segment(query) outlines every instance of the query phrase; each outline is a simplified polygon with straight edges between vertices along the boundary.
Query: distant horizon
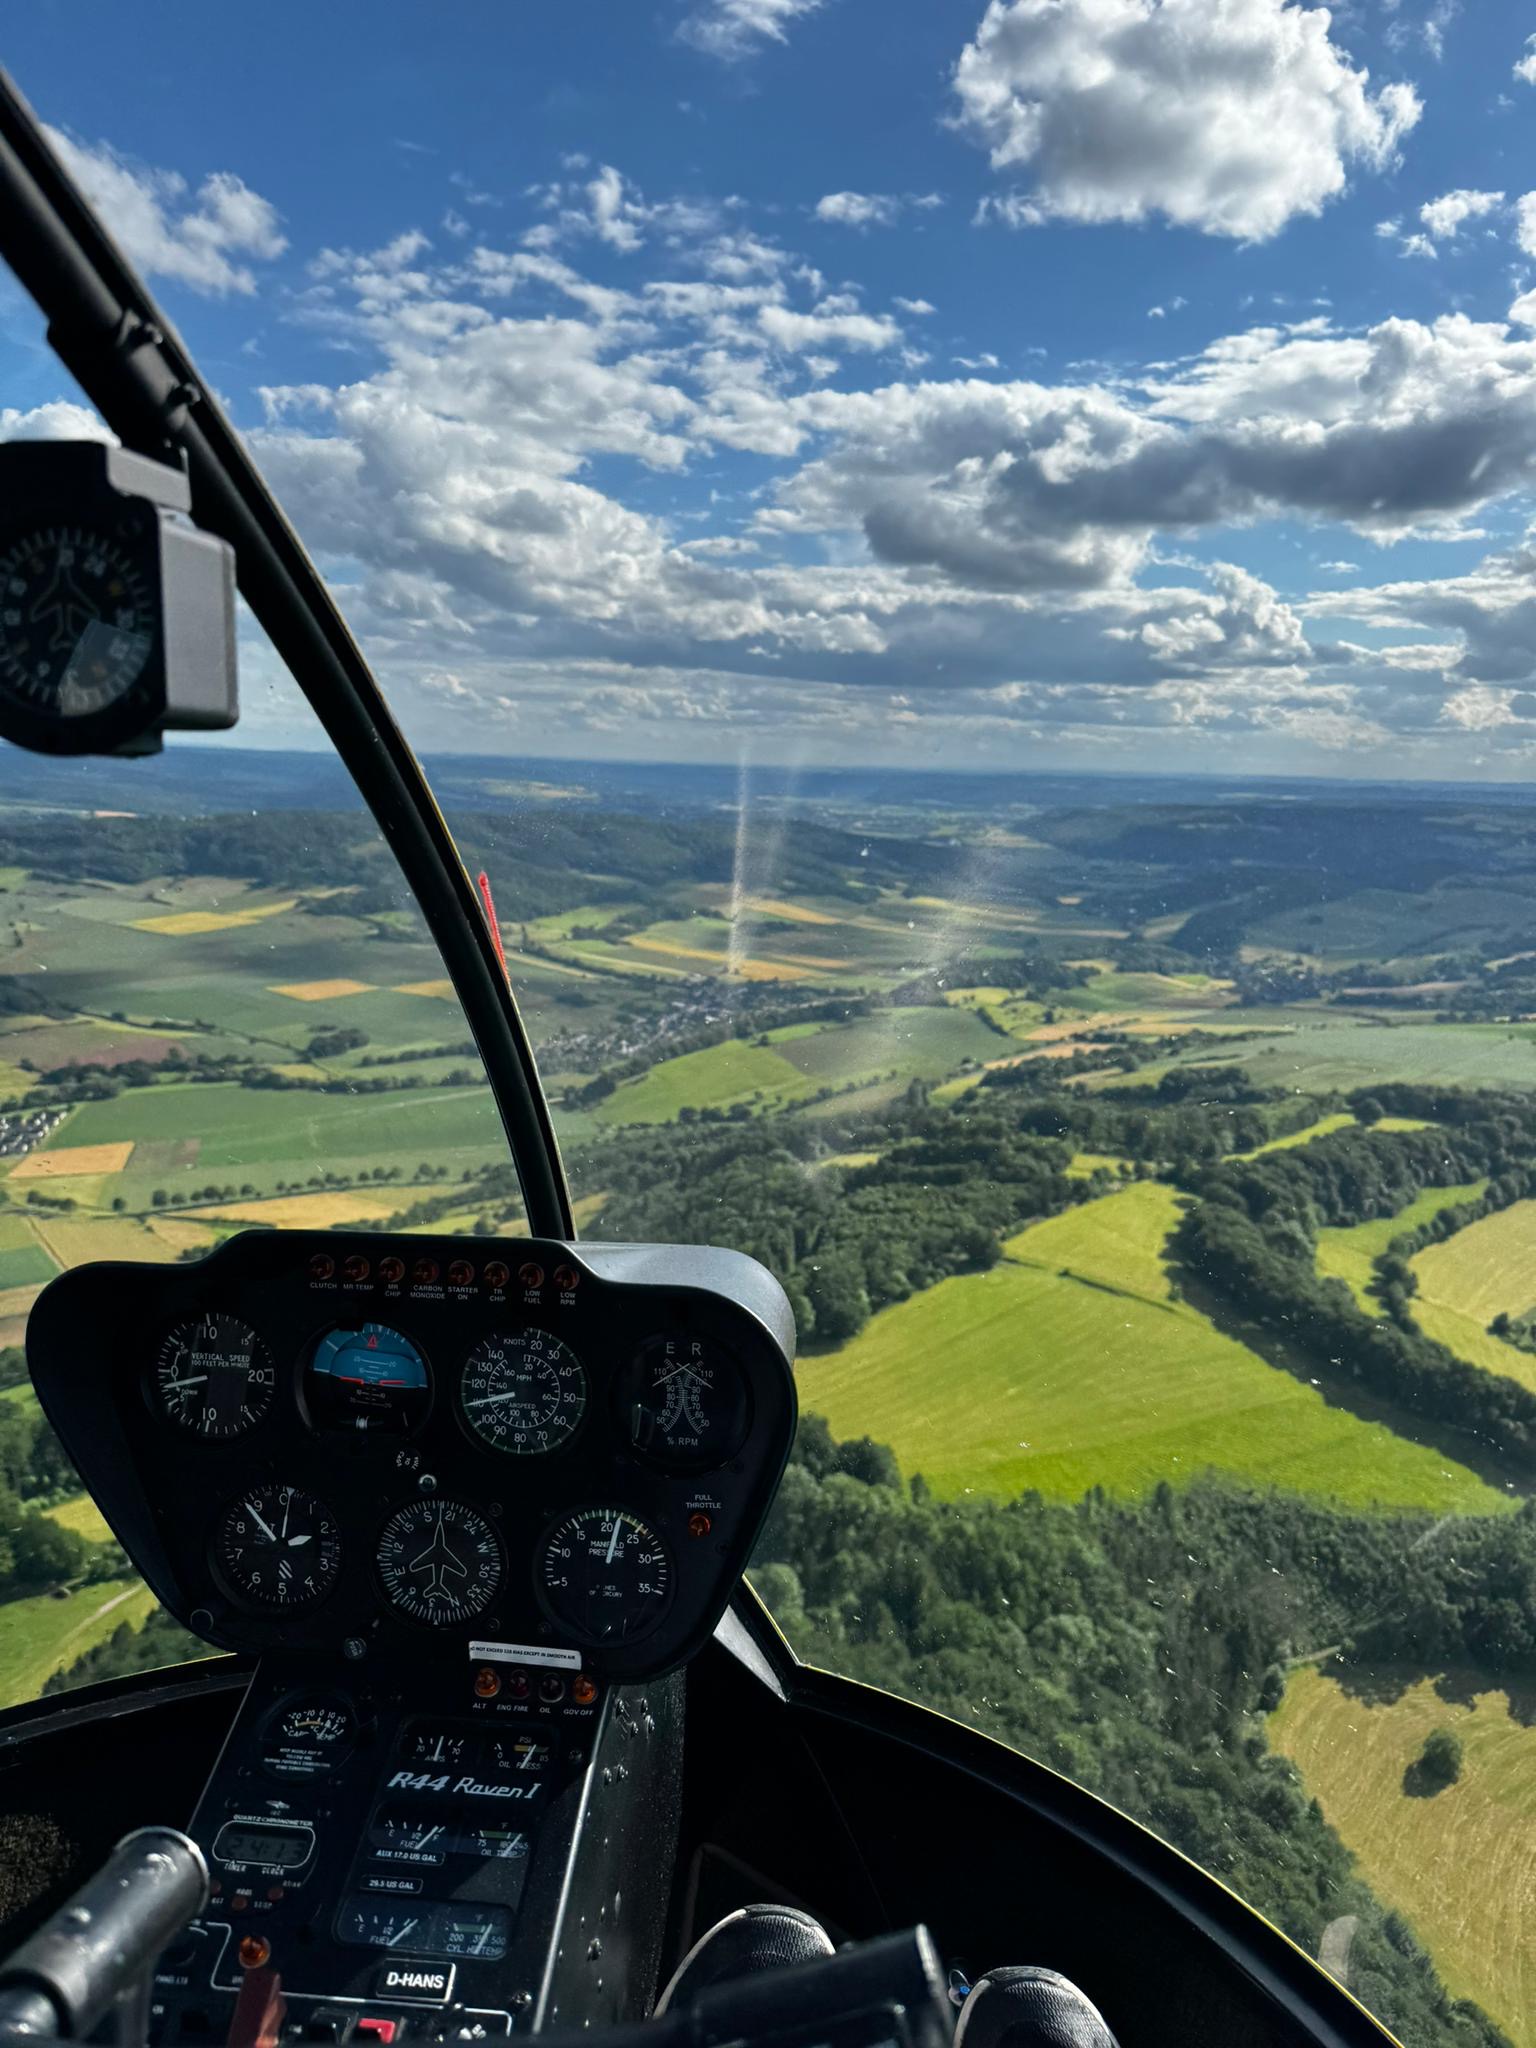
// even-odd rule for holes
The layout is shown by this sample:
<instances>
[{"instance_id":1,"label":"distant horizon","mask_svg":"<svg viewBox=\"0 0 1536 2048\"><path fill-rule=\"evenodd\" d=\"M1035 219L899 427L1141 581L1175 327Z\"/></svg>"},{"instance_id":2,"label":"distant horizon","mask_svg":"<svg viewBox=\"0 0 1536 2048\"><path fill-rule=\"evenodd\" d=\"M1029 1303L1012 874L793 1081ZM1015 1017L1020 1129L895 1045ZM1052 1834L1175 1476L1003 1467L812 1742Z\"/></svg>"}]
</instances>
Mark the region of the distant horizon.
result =
<instances>
[{"instance_id":1,"label":"distant horizon","mask_svg":"<svg viewBox=\"0 0 1536 2048\"><path fill-rule=\"evenodd\" d=\"M1125 791L1198 787L1213 800L1237 800L1247 793L1295 791L1319 796L1344 791L1536 799L1536 780L1442 776L1299 773L1122 766L921 766L876 761L840 764L741 760L693 761L542 754L490 754L434 749L418 754L429 783L451 809L475 804L474 783L496 778L585 783L597 793L626 777L651 786L675 779L678 799L707 794L711 801L728 800L744 772L749 793L765 799L783 797L796 787L822 789L841 784L897 784L938 797L945 789L1075 784L1106 785ZM217 776L206 777L210 809L228 809L230 796L271 809L284 808L276 771L283 762L326 765L354 788L347 766L330 747L252 743L230 735L172 736L164 754L148 757L45 757L0 745L0 806L13 800L30 803L158 808L156 797L187 795L187 783L203 772L209 747L216 747L228 763L263 764L249 775L262 788L219 789ZM296 792L292 808L304 808L303 792Z\"/></svg>"}]
</instances>

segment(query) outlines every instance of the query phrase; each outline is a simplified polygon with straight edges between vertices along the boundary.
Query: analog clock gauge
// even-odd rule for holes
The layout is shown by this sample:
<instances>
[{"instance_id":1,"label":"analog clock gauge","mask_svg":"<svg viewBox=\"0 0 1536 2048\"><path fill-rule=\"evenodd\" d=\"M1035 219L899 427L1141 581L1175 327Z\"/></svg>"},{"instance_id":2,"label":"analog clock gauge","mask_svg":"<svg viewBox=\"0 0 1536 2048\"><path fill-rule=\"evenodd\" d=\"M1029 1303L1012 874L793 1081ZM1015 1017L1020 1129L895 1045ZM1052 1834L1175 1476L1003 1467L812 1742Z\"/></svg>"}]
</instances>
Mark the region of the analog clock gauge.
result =
<instances>
[{"instance_id":1,"label":"analog clock gauge","mask_svg":"<svg viewBox=\"0 0 1536 2048\"><path fill-rule=\"evenodd\" d=\"M255 1487L231 1504L220 1519L215 1540L215 1558L229 1589L244 1602L265 1608L292 1609L315 1604L333 1589L341 1567L341 1538L334 1516L317 1498L292 1486L275 1484Z\"/></svg>"},{"instance_id":2,"label":"analog clock gauge","mask_svg":"<svg viewBox=\"0 0 1536 2048\"><path fill-rule=\"evenodd\" d=\"M578 1357L562 1341L545 1331L531 1329L483 1338L468 1355L461 1380L460 1399L469 1428L483 1444L512 1455L528 1456L548 1452L567 1442L580 1424L587 1401L587 1378Z\"/></svg>"},{"instance_id":3,"label":"analog clock gauge","mask_svg":"<svg viewBox=\"0 0 1536 2048\"><path fill-rule=\"evenodd\" d=\"M275 1376L271 1357L255 1331L237 1317L213 1312L177 1324L166 1334L157 1357L152 1381L159 1406L171 1421L192 1432L213 1440L237 1437L265 1417L273 1400Z\"/></svg>"},{"instance_id":4,"label":"analog clock gauge","mask_svg":"<svg viewBox=\"0 0 1536 2048\"><path fill-rule=\"evenodd\" d=\"M501 1545L489 1520L477 1510L459 1502L432 1497L414 1501L397 1511L383 1527L375 1553L380 1582L391 1605L413 1620L439 1627L468 1622L484 1612L499 1590L502 1577Z\"/></svg>"}]
</instances>

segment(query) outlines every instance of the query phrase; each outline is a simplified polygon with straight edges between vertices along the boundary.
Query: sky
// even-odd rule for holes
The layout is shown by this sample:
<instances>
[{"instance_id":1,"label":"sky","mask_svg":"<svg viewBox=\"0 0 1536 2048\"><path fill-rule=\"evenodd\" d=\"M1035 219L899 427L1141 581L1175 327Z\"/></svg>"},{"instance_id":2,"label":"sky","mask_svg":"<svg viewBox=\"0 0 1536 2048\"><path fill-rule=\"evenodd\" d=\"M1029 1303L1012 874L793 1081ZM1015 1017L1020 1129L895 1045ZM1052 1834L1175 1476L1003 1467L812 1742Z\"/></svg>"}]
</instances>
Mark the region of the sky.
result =
<instances>
[{"instance_id":1,"label":"sky","mask_svg":"<svg viewBox=\"0 0 1536 2048\"><path fill-rule=\"evenodd\" d=\"M1077 768L1523 780L1536 761L1536 8L1466 0L954 0L590 0L544 9L486 0L345 0L189 11L182 0L35 0L7 22L3 61L193 351L326 575L419 750L557 757L1000 769ZM98 432L14 283L0 278L0 437ZM244 644L247 742L303 745L313 738L252 627Z\"/></svg>"}]
</instances>

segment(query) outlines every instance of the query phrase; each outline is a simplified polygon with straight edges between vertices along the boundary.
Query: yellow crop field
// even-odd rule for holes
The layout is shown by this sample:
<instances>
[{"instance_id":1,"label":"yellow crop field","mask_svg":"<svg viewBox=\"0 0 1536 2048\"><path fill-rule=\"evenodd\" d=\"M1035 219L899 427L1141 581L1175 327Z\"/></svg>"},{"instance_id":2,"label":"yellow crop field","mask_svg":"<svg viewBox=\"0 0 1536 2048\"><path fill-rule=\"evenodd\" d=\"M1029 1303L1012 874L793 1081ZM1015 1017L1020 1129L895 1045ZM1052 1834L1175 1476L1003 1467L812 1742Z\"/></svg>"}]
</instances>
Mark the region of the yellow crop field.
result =
<instances>
[{"instance_id":1,"label":"yellow crop field","mask_svg":"<svg viewBox=\"0 0 1536 2048\"><path fill-rule=\"evenodd\" d=\"M323 1229L335 1224L372 1222L397 1212L406 1198L399 1192L369 1192L361 1190L339 1190L280 1196L269 1200L251 1200L202 1208L192 1212L195 1216L219 1219L226 1222L269 1224L277 1228Z\"/></svg>"},{"instance_id":2,"label":"yellow crop field","mask_svg":"<svg viewBox=\"0 0 1536 2048\"><path fill-rule=\"evenodd\" d=\"M315 1002L374 991L374 985L344 978L272 986L270 992L305 1002Z\"/></svg>"},{"instance_id":3,"label":"yellow crop field","mask_svg":"<svg viewBox=\"0 0 1536 2048\"><path fill-rule=\"evenodd\" d=\"M641 935L631 935L624 943L643 952L654 952L665 956L706 962L722 972L729 972L751 981L797 981L807 979L807 970L792 965L746 958L730 963L727 955L719 952L687 947L677 942L649 939Z\"/></svg>"},{"instance_id":4,"label":"yellow crop field","mask_svg":"<svg viewBox=\"0 0 1536 2048\"><path fill-rule=\"evenodd\" d=\"M453 983L445 977L411 984L397 985L394 992L423 997L456 1000Z\"/></svg>"},{"instance_id":5,"label":"yellow crop field","mask_svg":"<svg viewBox=\"0 0 1536 2048\"><path fill-rule=\"evenodd\" d=\"M1431 1954L1452 1996L1475 1999L1521 2048L1536 2048L1536 1729L1512 1715L1510 1698L1481 1675L1440 1679L1372 1673L1370 1683L1347 1691L1339 1680L1310 1667L1293 1673L1280 1706L1268 1720L1270 1744L1296 1763L1310 1793L1359 1861L1361 1872L1384 1902L1403 1913ZM1428 1797L1405 1787L1405 1776L1432 1731L1443 1727L1461 1738L1465 1760L1459 1781Z\"/></svg>"},{"instance_id":6,"label":"yellow crop field","mask_svg":"<svg viewBox=\"0 0 1536 2048\"><path fill-rule=\"evenodd\" d=\"M165 914L131 921L131 929L172 937L194 936L244 927L293 909L297 899L289 898L282 901L241 911L224 912L193 910Z\"/></svg>"},{"instance_id":7,"label":"yellow crop field","mask_svg":"<svg viewBox=\"0 0 1536 2048\"><path fill-rule=\"evenodd\" d=\"M52 1180L78 1175L98 1175L119 1173L126 1167L134 1149L132 1141L118 1141L82 1146L56 1148L50 1151L28 1154L12 1169L9 1179L13 1182Z\"/></svg>"},{"instance_id":8,"label":"yellow crop field","mask_svg":"<svg viewBox=\"0 0 1536 2048\"><path fill-rule=\"evenodd\" d=\"M743 899L741 907L753 913L811 925L831 926L841 922L836 917L783 899L760 896L750 896Z\"/></svg>"}]
</instances>

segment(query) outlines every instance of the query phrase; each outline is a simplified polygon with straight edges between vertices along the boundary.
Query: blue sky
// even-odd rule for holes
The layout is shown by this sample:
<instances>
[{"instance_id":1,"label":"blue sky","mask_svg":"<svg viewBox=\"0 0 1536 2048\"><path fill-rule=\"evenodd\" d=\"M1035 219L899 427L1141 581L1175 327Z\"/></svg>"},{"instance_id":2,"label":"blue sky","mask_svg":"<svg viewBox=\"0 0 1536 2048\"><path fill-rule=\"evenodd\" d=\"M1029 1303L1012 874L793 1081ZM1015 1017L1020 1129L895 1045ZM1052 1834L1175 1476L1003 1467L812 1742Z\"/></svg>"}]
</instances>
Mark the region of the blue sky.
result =
<instances>
[{"instance_id":1,"label":"blue sky","mask_svg":"<svg viewBox=\"0 0 1536 2048\"><path fill-rule=\"evenodd\" d=\"M1536 25L1509 8L1362 0L1329 14L1284 0L1015 0L943 8L904 0L675 0L556 9L399 4L204 10L53 2L9 23L4 60L193 347L339 592L412 736L423 748L659 758L1522 777L1536 747L1536 543L1527 538L1536 438ZM89 431L15 289L0 295L0 432ZM247 736L275 743L305 734L254 690Z\"/></svg>"}]
</instances>

